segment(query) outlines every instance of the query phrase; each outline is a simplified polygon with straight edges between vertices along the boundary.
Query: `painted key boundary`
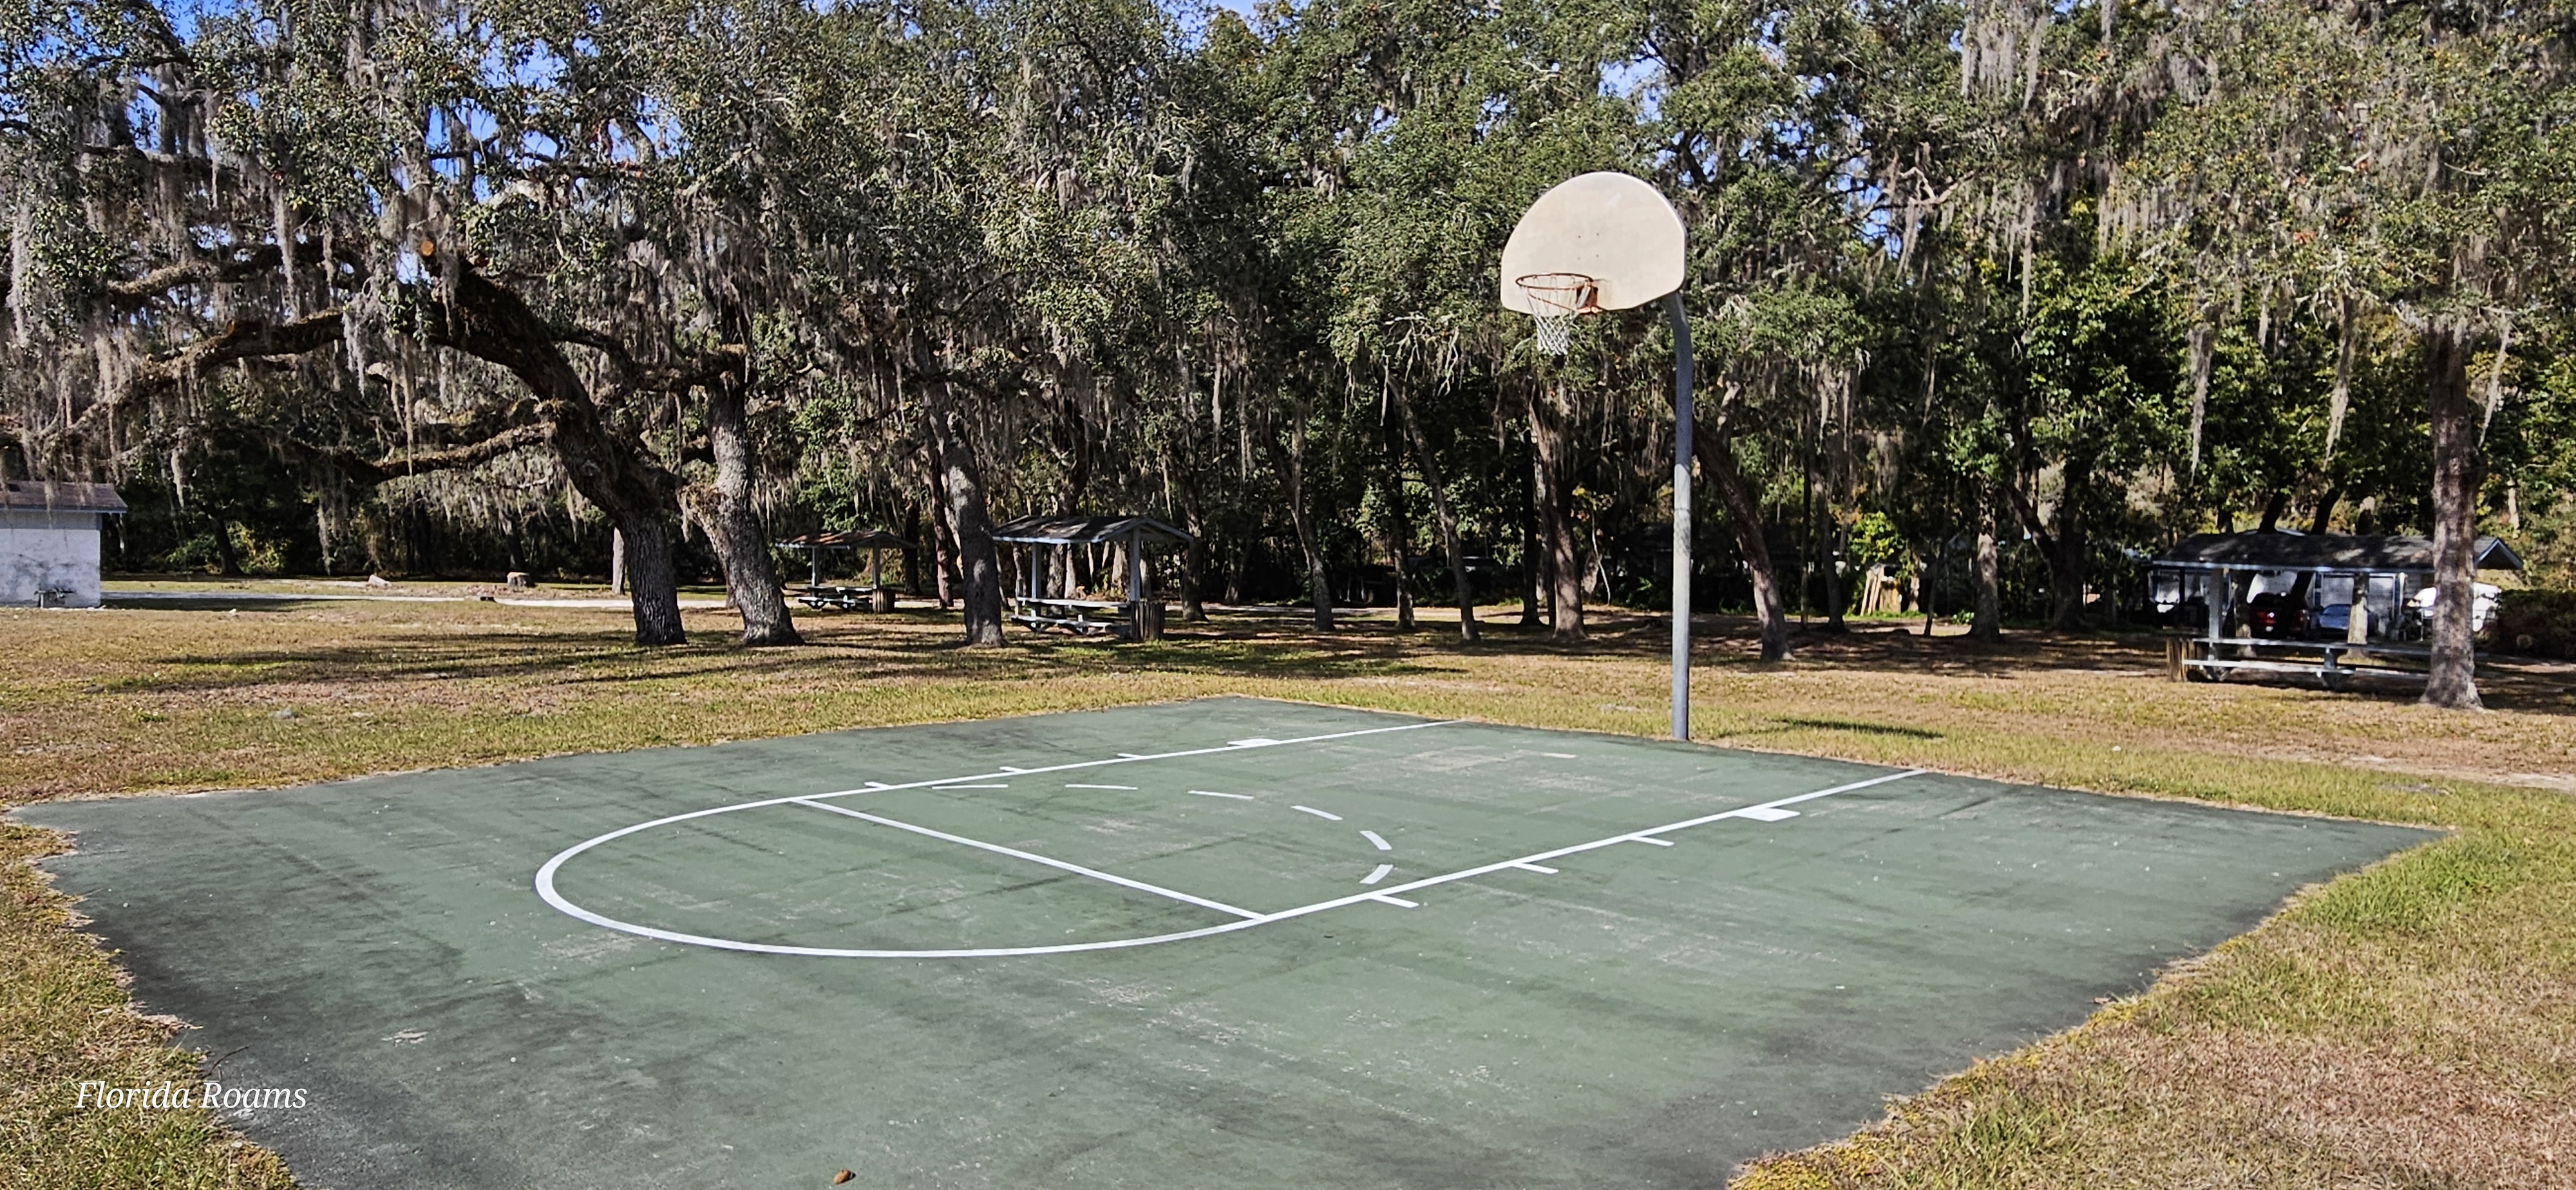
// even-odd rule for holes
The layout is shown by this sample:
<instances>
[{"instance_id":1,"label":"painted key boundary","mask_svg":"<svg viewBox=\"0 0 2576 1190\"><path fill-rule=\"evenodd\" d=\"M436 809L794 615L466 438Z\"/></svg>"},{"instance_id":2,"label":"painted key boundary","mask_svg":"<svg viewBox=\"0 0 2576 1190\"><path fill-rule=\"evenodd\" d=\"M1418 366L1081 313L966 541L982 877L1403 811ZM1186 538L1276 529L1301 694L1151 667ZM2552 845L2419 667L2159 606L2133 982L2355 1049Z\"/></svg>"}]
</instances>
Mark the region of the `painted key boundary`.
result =
<instances>
[{"instance_id":1,"label":"painted key boundary","mask_svg":"<svg viewBox=\"0 0 2576 1190\"><path fill-rule=\"evenodd\" d=\"M1509 870L1554 874L1543 862L1628 842L1672 846L1662 835L1731 819L1770 823L1797 816L1789 806L1922 775L1928 770L1910 769L1751 805L1628 832L1269 913L1260 913L1025 851L827 804L825 799L958 785L993 777L1016 777L1180 758L1242 752L1457 725L1467 721L1443 720L1285 739L1246 739L1215 747L1115 757L1034 768L997 767L993 772L897 784L871 782L857 788L748 801L667 816L612 831L578 843L554 855L535 873L534 890L550 906L571 917L607 929L661 941L741 952L827 958L880 959L963 959L1040 956L1135 948L1216 936L1368 902L1411 908L1419 906L1401 894ZM1038 946L941 949L834 948L750 942L662 929L612 918L576 904L557 890L556 876L567 862L595 847L654 828L739 811L792 804L830 812L1058 869L1072 874L1234 915L1238 919L1197 929L1147 936Z\"/></svg>"}]
</instances>

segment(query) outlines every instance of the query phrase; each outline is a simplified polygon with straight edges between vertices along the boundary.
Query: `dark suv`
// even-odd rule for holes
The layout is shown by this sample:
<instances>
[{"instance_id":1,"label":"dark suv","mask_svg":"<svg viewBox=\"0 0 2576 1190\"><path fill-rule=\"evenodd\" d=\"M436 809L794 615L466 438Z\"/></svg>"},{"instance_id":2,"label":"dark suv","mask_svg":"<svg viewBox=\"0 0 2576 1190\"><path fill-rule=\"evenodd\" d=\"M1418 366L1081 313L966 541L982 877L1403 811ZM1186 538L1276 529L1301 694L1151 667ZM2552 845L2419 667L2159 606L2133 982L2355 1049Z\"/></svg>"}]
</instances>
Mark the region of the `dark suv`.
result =
<instances>
[{"instance_id":1,"label":"dark suv","mask_svg":"<svg viewBox=\"0 0 2576 1190\"><path fill-rule=\"evenodd\" d=\"M2247 606L2246 623L2253 636L2270 638L2295 637L2304 632L2307 609L2283 593L2265 593L2254 597Z\"/></svg>"}]
</instances>

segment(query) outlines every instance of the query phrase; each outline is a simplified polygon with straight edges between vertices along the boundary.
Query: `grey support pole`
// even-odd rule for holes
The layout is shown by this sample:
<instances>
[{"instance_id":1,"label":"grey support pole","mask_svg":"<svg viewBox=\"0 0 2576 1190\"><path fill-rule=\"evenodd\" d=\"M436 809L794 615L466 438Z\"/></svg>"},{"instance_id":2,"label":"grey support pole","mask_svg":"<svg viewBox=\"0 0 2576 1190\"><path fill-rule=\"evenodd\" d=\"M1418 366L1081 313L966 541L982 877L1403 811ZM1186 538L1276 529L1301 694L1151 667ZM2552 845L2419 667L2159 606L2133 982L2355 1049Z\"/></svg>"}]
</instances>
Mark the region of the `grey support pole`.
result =
<instances>
[{"instance_id":1,"label":"grey support pole","mask_svg":"<svg viewBox=\"0 0 2576 1190\"><path fill-rule=\"evenodd\" d=\"M1689 319L1678 291L1661 299L1674 337L1676 357L1675 376L1676 437L1672 501L1673 560L1671 653L1671 731L1676 740L1689 741L1689 683L1692 556L1693 359Z\"/></svg>"}]
</instances>

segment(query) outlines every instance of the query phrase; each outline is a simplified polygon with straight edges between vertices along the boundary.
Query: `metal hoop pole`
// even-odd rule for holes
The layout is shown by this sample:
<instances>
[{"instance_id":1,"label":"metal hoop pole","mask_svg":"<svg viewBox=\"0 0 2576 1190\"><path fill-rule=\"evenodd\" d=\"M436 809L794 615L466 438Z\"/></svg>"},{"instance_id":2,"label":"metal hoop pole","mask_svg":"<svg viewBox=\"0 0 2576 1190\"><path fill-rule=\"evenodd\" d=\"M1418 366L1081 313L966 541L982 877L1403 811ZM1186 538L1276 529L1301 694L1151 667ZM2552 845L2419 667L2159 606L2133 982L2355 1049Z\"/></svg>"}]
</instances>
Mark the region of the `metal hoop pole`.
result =
<instances>
[{"instance_id":1,"label":"metal hoop pole","mask_svg":"<svg viewBox=\"0 0 2576 1190\"><path fill-rule=\"evenodd\" d=\"M1671 729L1675 740L1689 741L1689 686L1692 544L1693 365L1691 335L1687 314L1678 291L1661 299L1676 343L1675 380L1676 436L1672 503L1673 553L1671 656Z\"/></svg>"}]
</instances>

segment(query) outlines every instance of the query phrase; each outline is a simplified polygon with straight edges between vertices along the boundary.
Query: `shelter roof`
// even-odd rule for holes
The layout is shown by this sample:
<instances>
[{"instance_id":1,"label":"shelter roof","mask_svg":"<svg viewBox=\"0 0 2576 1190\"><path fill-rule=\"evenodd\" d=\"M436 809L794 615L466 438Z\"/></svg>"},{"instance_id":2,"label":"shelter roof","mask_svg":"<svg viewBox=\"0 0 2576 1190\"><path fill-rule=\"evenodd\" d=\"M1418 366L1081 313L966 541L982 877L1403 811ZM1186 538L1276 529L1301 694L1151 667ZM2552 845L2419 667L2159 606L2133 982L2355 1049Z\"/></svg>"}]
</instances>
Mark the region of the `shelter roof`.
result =
<instances>
[{"instance_id":1,"label":"shelter roof","mask_svg":"<svg viewBox=\"0 0 2576 1190\"><path fill-rule=\"evenodd\" d=\"M905 549L914 548L913 544L893 534L880 530L862 531L835 531L803 534L776 542L778 547L796 549Z\"/></svg>"},{"instance_id":2,"label":"shelter roof","mask_svg":"<svg viewBox=\"0 0 2576 1190\"><path fill-rule=\"evenodd\" d=\"M995 541L1028 544L1091 544L1121 540L1133 535L1149 543L1184 545L1192 540L1189 534L1152 518L1139 515L1120 517L1067 514L1063 515L1036 515L1019 518L995 527L989 536Z\"/></svg>"},{"instance_id":3,"label":"shelter roof","mask_svg":"<svg viewBox=\"0 0 2576 1190\"><path fill-rule=\"evenodd\" d=\"M0 483L0 509L15 511L42 511L121 514L128 511L128 506L110 483L32 480L16 480Z\"/></svg>"},{"instance_id":4,"label":"shelter roof","mask_svg":"<svg viewBox=\"0 0 2576 1190\"><path fill-rule=\"evenodd\" d=\"M2433 542L2427 537L2257 532L2192 535L2157 555L2153 564L2167 568L2202 569L2295 570L2380 573L2430 573L2434 568ZM2476 569L2521 569L2524 563L2510 547L2492 536L2481 536L2472 545Z\"/></svg>"}]
</instances>

